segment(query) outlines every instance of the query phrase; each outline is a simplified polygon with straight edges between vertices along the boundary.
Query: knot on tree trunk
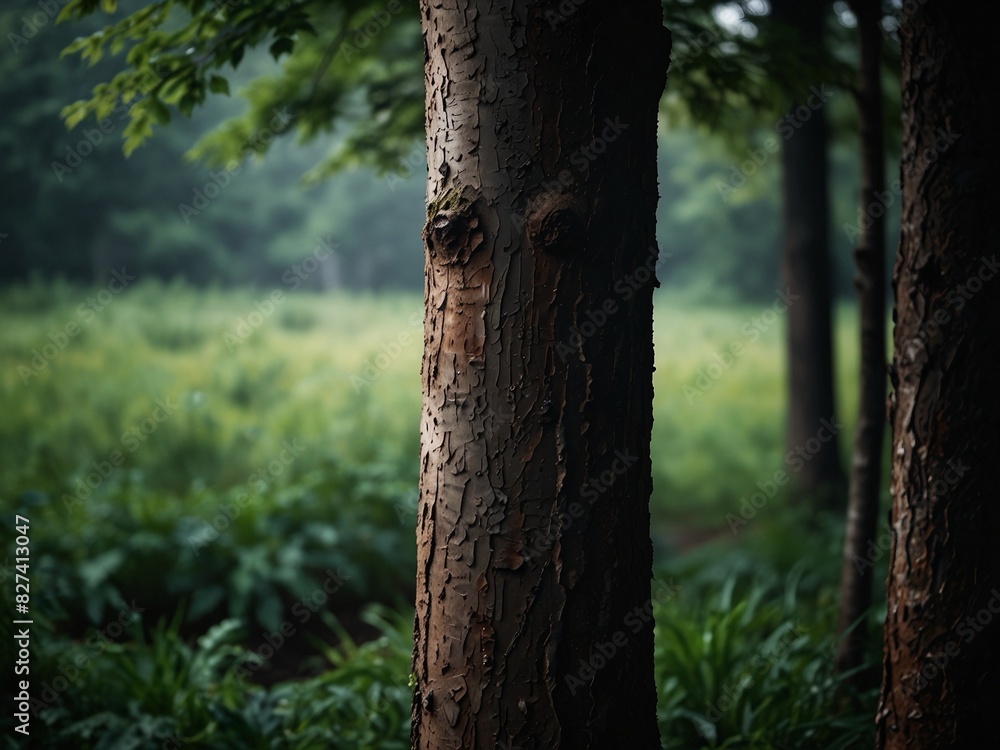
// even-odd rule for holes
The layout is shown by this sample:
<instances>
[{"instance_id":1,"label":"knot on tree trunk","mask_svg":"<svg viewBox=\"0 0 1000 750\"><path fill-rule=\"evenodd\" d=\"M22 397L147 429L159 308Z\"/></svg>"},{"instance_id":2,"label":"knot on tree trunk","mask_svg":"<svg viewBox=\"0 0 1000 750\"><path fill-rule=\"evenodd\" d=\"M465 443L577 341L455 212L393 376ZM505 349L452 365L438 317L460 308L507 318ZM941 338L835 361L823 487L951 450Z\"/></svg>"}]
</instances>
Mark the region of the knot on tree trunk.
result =
<instances>
[{"instance_id":1,"label":"knot on tree trunk","mask_svg":"<svg viewBox=\"0 0 1000 750\"><path fill-rule=\"evenodd\" d=\"M445 265L462 264L468 261L472 254L483 242L484 236L475 203L458 194L450 192L432 205L429 218L423 233L431 258Z\"/></svg>"},{"instance_id":2,"label":"knot on tree trunk","mask_svg":"<svg viewBox=\"0 0 1000 750\"><path fill-rule=\"evenodd\" d=\"M526 212L525 223L527 238L532 248L560 257L568 257L578 252L584 242L585 233L580 208L572 195L546 193L534 202Z\"/></svg>"}]
</instances>

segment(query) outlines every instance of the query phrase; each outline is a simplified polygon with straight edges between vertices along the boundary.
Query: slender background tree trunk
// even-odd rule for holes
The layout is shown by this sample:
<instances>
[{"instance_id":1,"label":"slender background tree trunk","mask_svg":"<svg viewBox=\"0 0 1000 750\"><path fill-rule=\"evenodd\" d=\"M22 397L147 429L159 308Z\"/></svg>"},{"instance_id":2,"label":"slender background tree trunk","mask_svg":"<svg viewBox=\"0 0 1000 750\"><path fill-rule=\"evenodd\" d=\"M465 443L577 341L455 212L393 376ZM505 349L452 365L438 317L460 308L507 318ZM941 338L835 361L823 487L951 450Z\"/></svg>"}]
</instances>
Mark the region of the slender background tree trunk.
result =
<instances>
[{"instance_id":1,"label":"slender background tree trunk","mask_svg":"<svg viewBox=\"0 0 1000 750\"><path fill-rule=\"evenodd\" d=\"M649 448L652 417L652 270L655 266L656 120L670 48L658 1L642 0L612 13L601 4L424 0L421 5L426 57L428 195L421 463L412 735L414 748L658 748L652 656L652 621L637 616L650 602L651 562L648 500L651 488Z\"/></svg>"},{"instance_id":2,"label":"slender background tree trunk","mask_svg":"<svg viewBox=\"0 0 1000 750\"><path fill-rule=\"evenodd\" d=\"M996 89L996 29L1000 27L1000 8L995 4L928 0L905 4L901 27L903 147L902 237L895 268L894 399L891 410L893 470L892 544L885 631L883 687L877 719L879 750L943 750L995 747L1000 696L1000 554L996 551L1000 519L1000 394L996 370L1000 355L1000 270L996 262L1000 236L995 218L1000 168L996 138L996 117L991 105Z\"/></svg>"},{"instance_id":3,"label":"slender background tree trunk","mask_svg":"<svg viewBox=\"0 0 1000 750\"><path fill-rule=\"evenodd\" d=\"M871 606L874 561L869 559L868 544L876 535L882 483L882 460L886 417L885 250L885 214L889 201L885 192L885 151L880 60L882 37L880 0L856 0L850 5L857 19L859 52L859 79L856 93L861 157L861 182L859 216L860 235L855 251L860 328L859 412L854 437L840 588L839 632L842 636L836 661L838 671L853 670L861 665L865 648L870 641L866 623L858 621ZM852 682L860 689L873 684L873 676L858 673Z\"/></svg>"},{"instance_id":4,"label":"slender background tree trunk","mask_svg":"<svg viewBox=\"0 0 1000 750\"><path fill-rule=\"evenodd\" d=\"M820 107L808 115L782 148L783 190L783 216L782 281L798 298L787 313L787 354L788 406L786 450L793 451L815 438L822 421L836 417L835 401L831 309L832 267L829 248L828 149L829 130L824 109ZM821 508L841 508L844 477L840 462L839 438L836 434L792 476L792 490L796 495L807 496ZM802 43L820 51L824 43L824 24L829 4L824 0L772 0L773 19L794 29ZM792 107L793 118L801 101Z\"/></svg>"}]
</instances>

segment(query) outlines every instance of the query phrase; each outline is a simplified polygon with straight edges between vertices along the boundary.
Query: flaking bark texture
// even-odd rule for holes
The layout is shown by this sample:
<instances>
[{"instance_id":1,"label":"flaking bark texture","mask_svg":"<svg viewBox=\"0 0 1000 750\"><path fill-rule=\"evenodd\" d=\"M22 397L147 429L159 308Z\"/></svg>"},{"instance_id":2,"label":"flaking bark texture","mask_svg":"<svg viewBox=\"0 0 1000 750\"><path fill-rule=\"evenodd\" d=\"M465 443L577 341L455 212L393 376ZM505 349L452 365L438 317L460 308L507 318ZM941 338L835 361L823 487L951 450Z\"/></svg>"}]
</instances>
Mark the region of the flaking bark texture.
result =
<instances>
[{"instance_id":1,"label":"flaking bark texture","mask_svg":"<svg viewBox=\"0 0 1000 750\"><path fill-rule=\"evenodd\" d=\"M831 312L831 283L832 269L829 245L828 148L829 130L824 106L809 115L782 146L783 206L782 283L800 297L787 313L787 352L788 408L785 450L794 451L814 438L823 421L836 417ZM844 474L840 463L839 436L835 433L810 460L792 475L792 489L797 496L809 498L817 507L829 509L843 508ZM795 29L801 42L819 53L824 43L824 25L829 4L826 0L771 0L774 20ZM792 116L803 102L794 102Z\"/></svg>"},{"instance_id":2,"label":"flaking bark texture","mask_svg":"<svg viewBox=\"0 0 1000 750\"><path fill-rule=\"evenodd\" d=\"M995 217L1000 169L996 139L996 30L1000 25L998 5L928 0L905 5L901 28L903 143L902 237L895 268L894 394L891 406L893 469L892 543L885 632L883 688L877 718L879 750L962 750L995 746L1000 692L1000 560L996 543L1000 520L1000 401L997 376L1000 341L1000 287L995 263L1000 238Z\"/></svg>"},{"instance_id":3,"label":"flaking bark texture","mask_svg":"<svg viewBox=\"0 0 1000 750\"><path fill-rule=\"evenodd\" d=\"M412 738L413 748L658 748L650 620L633 632L634 611L650 601L651 561L648 500L651 488L649 448L652 416L652 268L655 263L656 117L670 51L658 1L646 0L615 8L587 1L567 15L550 2L421 1L426 63L428 189L422 419ZM618 632L628 636L611 657L594 657Z\"/></svg>"},{"instance_id":4,"label":"flaking bark texture","mask_svg":"<svg viewBox=\"0 0 1000 750\"><path fill-rule=\"evenodd\" d=\"M850 4L857 19L859 54L859 75L856 93L861 157L861 182L859 216L860 235L854 252L857 268L855 283L858 295L860 334L859 410L854 437L841 575L838 632L841 636L836 661L838 671L846 672L860 667L869 639L866 623L860 620L871 606L874 560L869 559L869 543L876 537L882 482L883 446L886 420L885 245L885 214L887 206L896 199L885 192L885 155L880 58L882 38L880 0L856 0ZM875 686L878 675L856 673L851 682L859 689Z\"/></svg>"}]
</instances>

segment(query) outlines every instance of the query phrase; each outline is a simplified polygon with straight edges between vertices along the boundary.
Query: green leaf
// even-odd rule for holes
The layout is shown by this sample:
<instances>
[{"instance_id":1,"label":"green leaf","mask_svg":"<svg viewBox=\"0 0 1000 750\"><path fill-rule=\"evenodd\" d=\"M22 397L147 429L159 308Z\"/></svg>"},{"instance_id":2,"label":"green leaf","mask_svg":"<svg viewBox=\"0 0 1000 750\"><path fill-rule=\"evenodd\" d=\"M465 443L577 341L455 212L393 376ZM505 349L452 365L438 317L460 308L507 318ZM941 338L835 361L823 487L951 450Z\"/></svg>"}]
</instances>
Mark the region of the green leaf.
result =
<instances>
[{"instance_id":1,"label":"green leaf","mask_svg":"<svg viewBox=\"0 0 1000 750\"><path fill-rule=\"evenodd\" d=\"M165 125L169 123L171 117L169 109L162 101L157 98L150 98L148 101L148 106L151 115L155 122L159 124Z\"/></svg>"},{"instance_id":2,"label":"green leaf","mask_svg":"<svg viewBox=\"0 0 1000 750\"><path fill-rule=\"evenodd\" d=\"M81 51L88 43L90 37L77 37L76 39L64 48L60 54L60 57L64 57L71 54Z\"/></svg>"},{"instance_id":3,"label":"green leaf","mask_svg":"<svg viewBox=\"0 0 1000 750\"><path fill-rule=\"evenodd\" d=\"M146 111L136 113L131 121L126 127L123 132L125 139L123 146L123 152L126 157L130 156L139 145L152 135L152 128L149 115Z\"/></svg>"},{"instance_id":4,"label":"green leaf","mask_svg":"<svg viewBox=\"0 0 1000 750\"><path fill-rule=\"evenodd\" d=\"M81 564L79 570L81 578L86 588L92 589L104 583L123 563L126 557L124 551L120 549L111 549L90 560Z\"/></svg>"},{"instance_id":5,"label":"green leaf","mask_svg":"<svg viewBox=\"0 0 1000 750\"><path fill-rule=\"evenodd\" d=\"M225 588L219 585L197 588L193 593L190 605L189 616L191 620L195 620L209 613L225 599L226 593Z\"/></svg>"},{"instance_id":6,"label":"green leaf","mask_svg":"<svg viewBox=\"0 0 1000 750\"><path fill-rule=\"evenodd\" d=\"M210 77L209 86L210 91L214 93L229 95L230 91L228 81L223 76L214 75Z\"/></svg>"},{"instance_id":7,"label":"green leaf","mask_svg":"<svg viewBox=\"0 0 1000 750\"><path fill-rule=\"evenodd\" d=\"M262 589L259 593L255 609L255 615L258 622L272 632L276 631L281 626L281 617L283 610L283 606L280 598L270 585L261 587Z\"/></svg>"},{"instance_id":8,"label":"green leaf","mask_svg":"<svg viewBox=\"0 0 1000 750\"><path fill-rule=\"evenodd\" d=\"M87 113L87 102L81 100L68 105L61 110L60 115L64 120L67 129L72 129L86 117Z\"/></svg>"},{"instance_id":9,"label":"green leaf","mask_svg":"<svg viewBox=\"0 0 1000 750\"><path fill-rule=\"evenodd\" d=\"M188 117L190 117L193 111L194 106L197 103L193 94L189 90L185 90L185 92L181 97L177 105L181 113Z\"/></svg>"},{"instance_id":10,"label":"green leaf","mask_svg":"<svg viewBox=\"0 0 1000 750\"><path fill-rule=\"evenodd\" d=\"M287 37L283 37L276 40L269 48L272 55L277 62L283 52L290 54L294 48L294 44L293 40Z\"/></svg>"},{"instance_id":11,"label":"green leaf","mask_svg":"<svg viewBox=\"0 0 1000 750\"><path fill-rule=\"evenodd\" d=\"M103 42L99 34L95 35L87 39L82 55L84 59L88 60L91 67L101 60L103 55Z\"/></svg>"}]
</instances>

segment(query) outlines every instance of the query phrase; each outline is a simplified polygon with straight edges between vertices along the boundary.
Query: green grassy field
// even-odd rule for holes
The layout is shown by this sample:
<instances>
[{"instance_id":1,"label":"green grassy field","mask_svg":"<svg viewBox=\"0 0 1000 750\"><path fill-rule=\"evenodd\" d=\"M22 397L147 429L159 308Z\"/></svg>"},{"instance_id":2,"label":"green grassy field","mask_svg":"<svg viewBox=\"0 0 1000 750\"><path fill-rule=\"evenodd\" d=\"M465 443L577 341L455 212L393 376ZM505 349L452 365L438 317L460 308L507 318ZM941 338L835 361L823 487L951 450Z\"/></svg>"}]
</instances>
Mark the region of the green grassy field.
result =
<instances>
[{"instance_id":1,"label":"green grassy field","mask_svg":"<svg viewBox=\"0 0 1000 750\"><path fill-rule=\"evenodd\" d=\"M190 289L145 285L114 298L99 311L81 306L91 294L42 288L8 292L0 301L5 323L0 343L4 365L0 378L2 485L5 492L37 490L61 497L117 449L125 455L122 466L94 492L99 496L112 484L139 477L145 485L179 496L236 488L280 452L282 441L297 439L306 449L272 484L278 489L330 461L350 464L391 463L405 480L414 478L418 439L421 300L416 296L289 296L258 324L257 307L270 292L195 292ZM687 514L706 524L783 465L784 361L781 314L767 326L768 306L725 309L686 306L665 301L656 306L653 511L660 520ZM856 369L853 316L844 311L837 324L839 383L851 383ZM848 424L857 399L852 388L840 393L839 416ZM159 399L175 407L164 421L151 424ZM74 322L81 330L59 350L54 342ZM721 356L735 344L743 345L741 357ZM721 373L716 356L732 363Z\"/></svg>"},{"instance_id":2,"label":"green grassy field","mask_svg":"<svg viewBox=\"0 0 1000 750\"><path fill-rule=\"evenodd\" d=\"M0 497L31 519L33 600L48 645L39 668L54 675L90 633L106 631L126 601L143 611L131 635L153 640L146 647L124 636L47 711L53 740L81 747L119 747L88 740L141 725L155 738L161 718L173 733L196 733L210 714L226 736L186 742L193 747L312 747L303 727L354 737L352 747L406 747L408 616L412 592L422 316L419 296L305 295L271 298L271 291L201 291L144 283L118 295L44 284L8 290L0 298L4 326L0 335ZM766 315L771 305L716 310L663 299L657 304L652 506L659 576L679 575L684 595L657 605L661 728L680 739L672 747L757 747L798 735L832 748L849 734L819 734L823 716L837 707L828 666L832 650L836 532L817 538L793 533L779 497L736 539L724 517L783 465L783 317ZM782 678L758 682L715 719L710 710L780 630ZM103 726L92 717L97 708L86 696L131 664L140 666ZM839 383L851 383L856 368L853 316L843 311L837 321ZM253 647L293 617L303 636L276 656L254 664ZM840 420L850 426L856 396L850 388L840 394ZM238 732L303 740L238 745ZM683 660L684 645L708 650L708 668ZM812 702L797 699L805 684L826 686ZM808 633L785 637L801 617L810 621ZM127 718L139 693L143 720ZM716 654L705 640L714 634L726 645ZM153 689L158 680L173 684L172 695ZM713 365L736 342L741 353ZM321 652L324 666L299 664ZM254 725L262 714L274 718L271 728ZM322 717L308 713L312 704L329 707ZM390 606L385 612L365 610L373 602ZM680 554L713 537L716 544ZM807 569L787 567L806 555Z\"/></svg>"}]
</instances>

